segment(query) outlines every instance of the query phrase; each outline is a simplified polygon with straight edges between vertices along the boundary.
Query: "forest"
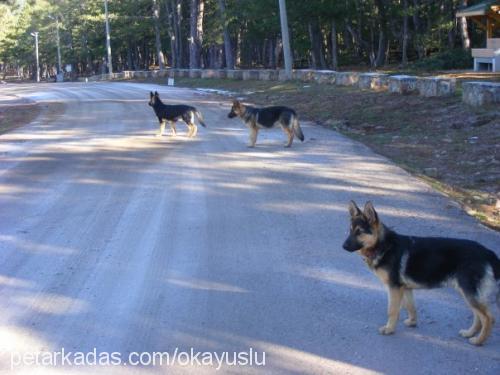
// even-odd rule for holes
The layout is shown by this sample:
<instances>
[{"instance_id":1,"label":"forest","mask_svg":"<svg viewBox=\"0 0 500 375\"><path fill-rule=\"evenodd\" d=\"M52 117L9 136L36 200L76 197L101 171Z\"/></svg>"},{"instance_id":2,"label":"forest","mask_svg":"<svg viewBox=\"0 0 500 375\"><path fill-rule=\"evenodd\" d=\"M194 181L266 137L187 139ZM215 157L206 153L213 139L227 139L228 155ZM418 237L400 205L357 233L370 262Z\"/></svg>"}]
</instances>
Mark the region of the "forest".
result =
<instances>
[{"instance_id":1,"label":"forest","mask_svg":"<svg viewBox=\"0 0 500 375\"><path fill-rule=\"evenodd\" d=\"M57 40L59 40L62 67L71 66L72 75L88 75L106 73L107 67L105 2L107 3L109 18L112 71L162 69L166 67L185 68L278 68L283 66L279 7L278 0L16 0L0 1L0 67L4 76L11 75L27 78L33 75L36 66L34 32L39 32L39 55L42 78L56 74L58 62ZM365 69L375 69L387 66L399 68L420 65L430 69L470 68L470 46L480 47L484 37L482 29L466 19L457 19L455 13L460 7L476 4L480 1L453 0L287 0L286 3L294 68L337 69L356 66Z\"/></svg>"}]
</instances>

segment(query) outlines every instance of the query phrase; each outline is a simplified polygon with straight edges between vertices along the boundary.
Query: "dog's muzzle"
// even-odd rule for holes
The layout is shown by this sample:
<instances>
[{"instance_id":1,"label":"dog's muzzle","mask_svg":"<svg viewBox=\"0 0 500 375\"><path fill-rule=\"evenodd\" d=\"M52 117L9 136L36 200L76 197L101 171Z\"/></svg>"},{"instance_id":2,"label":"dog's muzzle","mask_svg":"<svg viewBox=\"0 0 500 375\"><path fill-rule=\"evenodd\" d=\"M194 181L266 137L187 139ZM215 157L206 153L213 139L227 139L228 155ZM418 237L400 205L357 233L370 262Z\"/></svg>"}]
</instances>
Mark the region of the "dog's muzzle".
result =
<instances>
[{"instance_id":1,"label":"dog's muzzle","mask_svg":"<svg viewBox=\"0 0 500 375\"><path fill-rule=\"evenodd\" d=\"M349 236L342 245L343 249L349 252L354 252L360 249L360 248L359 244L353 242L357 242L352 240Z\"/></svg>"},{"instance_id":2,"label":"dog's muzzle","mask_svg":"<svg viewBox=\"0 0 500 375\"><path fill-rule=\"evenodd\" d=\"M228 118L233 118L237 116L236 113L232 112L231 111L228 115Z\"/></svg>"}]
</instances>

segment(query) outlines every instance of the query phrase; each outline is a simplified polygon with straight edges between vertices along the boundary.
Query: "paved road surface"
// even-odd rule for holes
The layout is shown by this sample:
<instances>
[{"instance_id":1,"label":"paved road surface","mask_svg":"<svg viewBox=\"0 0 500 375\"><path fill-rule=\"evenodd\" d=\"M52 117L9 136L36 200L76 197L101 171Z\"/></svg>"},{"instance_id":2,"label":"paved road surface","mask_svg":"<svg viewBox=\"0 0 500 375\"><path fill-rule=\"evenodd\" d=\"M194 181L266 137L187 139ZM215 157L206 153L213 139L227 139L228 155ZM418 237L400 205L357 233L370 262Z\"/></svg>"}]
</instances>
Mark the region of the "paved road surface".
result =
<instances>
[{"instance_id":1,"label":"paved road surface","mask_svg":"<svg viewBox=\"0 0 500 375\"><path fill-rule=\"evenodd\" d=\"M415 374L500 373L500 330L498 324L484 348L473 347L456 333L470 324L471 315L454 290L421 291L416 293L420 327L412 330L401 325L392 337L379 336L376 329L385 322L386 298L382 285L365 267L362 260L340 248L348 229L347 202L373 200L384 222L401 232L422 235L450 235L475 239L499 252L500 235L479 225L448 200L361 145L328 130L304 123L305 141L288 150L283 148L284 136L278 129L261 134L256 150L246 149L247 133L239 119L227 119L228 105L191 90L129 83L65 84L0 86L1 96L13 94L41 102L64 101L64 112L42 114L36 122L0 137L0 369L7 371L20 352L81 351L120 352L124 361L131 352L207 351L216 353L256 350L260 361L266 352L266 367L221 367L226 372L368 373ZM156 121L146 99L150 89L159 91L163 99L200 106L208 125L195 140L186 139L184 126L180 125L181 136L156 138ZM111 367L16 367L14 372L61 373L159 373L168 367L135 367L128 365ZM172 372L214 372L212 367L183 367L176 363Z\"/></svg>"}]
</instances>

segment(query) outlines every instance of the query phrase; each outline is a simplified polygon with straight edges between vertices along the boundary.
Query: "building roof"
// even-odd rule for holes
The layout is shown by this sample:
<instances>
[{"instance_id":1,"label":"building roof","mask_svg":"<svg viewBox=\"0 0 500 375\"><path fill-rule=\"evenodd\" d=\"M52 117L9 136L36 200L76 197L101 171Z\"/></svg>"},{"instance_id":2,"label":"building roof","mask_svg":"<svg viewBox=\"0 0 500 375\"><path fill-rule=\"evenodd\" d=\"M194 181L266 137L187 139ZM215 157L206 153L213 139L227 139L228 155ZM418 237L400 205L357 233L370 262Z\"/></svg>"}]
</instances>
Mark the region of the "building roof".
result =
<instances>
[{"instance_id":1,"label":"building roof","mask_svg":"<svg viewBox=\"0 0 500 375\"><path fill-rule=\"evenodd\" d=\"M485 16L491 11L491 7L495 5L500 6L500 1L496 0L491 1L484 1L478 4L463 8L458 10L456 17L466 17Z\"/></svg>"}]
</instances>

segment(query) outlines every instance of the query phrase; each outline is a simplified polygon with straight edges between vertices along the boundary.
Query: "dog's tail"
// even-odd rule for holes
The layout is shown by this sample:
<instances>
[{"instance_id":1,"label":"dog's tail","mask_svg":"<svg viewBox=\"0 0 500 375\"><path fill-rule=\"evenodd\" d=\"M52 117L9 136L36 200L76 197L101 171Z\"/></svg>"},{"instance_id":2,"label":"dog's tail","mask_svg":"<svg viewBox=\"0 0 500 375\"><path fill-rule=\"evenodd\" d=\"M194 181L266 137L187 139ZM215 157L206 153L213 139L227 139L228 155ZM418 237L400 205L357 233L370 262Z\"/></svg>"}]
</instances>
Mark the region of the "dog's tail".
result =
<instances>
[{"instance_id":1,"label":"dog's tail","mask_svg":"<svg viewBox=\"0 0 500 375\"><path fill-rule=\"evenodd\" d=\"M497 284L497 288L496 303L499 309L500 309L500 259L492 252L490 253L492 254L491 261L491 265L493 269L494 276Z\"/></svg>"},{"instance_id":2,"label":"dog's tail","mask_svg":"<svg viewBox=\"0 0 500 375\"><path fill-rule=\"evenodd\" d=\"M292 121L292 125L294 133L297 137L299 139L303 142L305 138L299 123L298 119L296 115L294 115Z\"/></svg>"},{"instance_id":3,"label":"dog's tail","mask_svg":"<svg viewBox=\"0 0 500 375\"><path fill-rule=\"evenodd\" d=\"M195 113L198 120L203 127L206 127L206 123L205 125L203 117L200 111L196 110L193 112Z\"/></svg>"}]
</instances>

